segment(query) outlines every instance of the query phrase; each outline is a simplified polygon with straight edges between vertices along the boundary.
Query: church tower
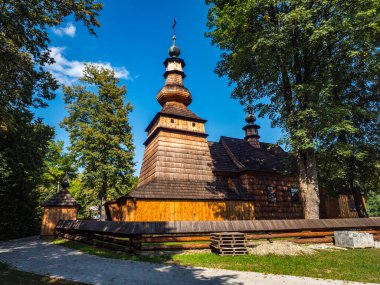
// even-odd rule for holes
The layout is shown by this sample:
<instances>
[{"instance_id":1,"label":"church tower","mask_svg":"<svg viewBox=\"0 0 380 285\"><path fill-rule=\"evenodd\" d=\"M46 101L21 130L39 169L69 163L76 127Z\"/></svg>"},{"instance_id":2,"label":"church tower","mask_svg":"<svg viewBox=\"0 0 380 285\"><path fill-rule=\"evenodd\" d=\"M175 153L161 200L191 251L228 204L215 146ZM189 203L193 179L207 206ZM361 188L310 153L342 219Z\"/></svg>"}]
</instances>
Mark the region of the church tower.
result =
<instances>
[{"instance_id":1,"label":"church tower","mask_svg":"<svg viewBox=\"0 0 380 285\"><path fill-rule=\"evenodd\" d=\"M185 63L183 59L179 58L180 50L176 43L176 37L173 33L173 41L172 45L169 49L169 57L163 62L166 69L164 74L165 80L165 84L158 93L156 99L163 108L155 116L146 129L148 137L144 144L146 146L139 181L138 188L151 188L148 184L160 182L160 185L167 184L168 181L175 181L177 185L186 184L190 181L194 181L199 182L212 180L211 160L208 144L206 139L205 126L206 121L195 114L188 107L192 101L192 97L188 89L184 86L183 81L185 77L184 69ZM154 189L145 189L149 192Z\"/></svg>"}]
</instances>

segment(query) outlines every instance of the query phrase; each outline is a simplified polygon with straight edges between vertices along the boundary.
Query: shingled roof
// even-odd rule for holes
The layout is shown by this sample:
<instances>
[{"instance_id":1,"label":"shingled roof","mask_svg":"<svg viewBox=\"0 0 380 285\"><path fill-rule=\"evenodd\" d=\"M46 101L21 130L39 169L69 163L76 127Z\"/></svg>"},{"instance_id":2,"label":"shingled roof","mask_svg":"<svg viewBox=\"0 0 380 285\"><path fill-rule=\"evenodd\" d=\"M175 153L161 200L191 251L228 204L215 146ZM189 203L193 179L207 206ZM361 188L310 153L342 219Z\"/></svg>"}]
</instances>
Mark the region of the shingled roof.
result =
<instances>
[{"instance_id":1,"label":"shingled roof","mask_svg":"<svg viewBox=\"0 0 380 285\"><path fill-rule=\"evenodd\" d=\"M202 122L204 123L208 121L206 120L201 118L194 113L184 105L183 104L179 104L175 102L167 102L163 107L155 116L145 130L147 133L160 115L165 115L169 117L179 118L190 119L194 121Z\"/></svg>"},{"instance_id":2,"label":"shingled roof","mask_svg":"<svg viewBox=\"0 0 380 285\"><path fill-rule=\"evenodd\" d=\"M77 202L68 191L66 188L62 188L62 189L49 199L42 204L42 206L47 207L55 206L60 207L65 207L63 206L70 207L79 207L79 205Z\"/></svg>"},{"instance_id":3,"label":"shingled roof","mask_svg":"<svg viewBox=\"0 0 380 285\"><path fill-rule=\"evenodd\" d=\"M127 195L126 197L148 199L172 199L205 200L252 200L254 199L253 195L244 190L239 179L234 178L218 177L215 181L206 182L185 180L169 180L155 179L148 183L140 186Z\"/></svg>"},{"instance_id":4,"label":"shingled roof","mask_svg":"<svg viewBox=\"0 0 380 285\"><path fill-rule=\"evenodd\" d=\"M290 173L293 171L292 164L292 157L280 147L267 143L260 142L260 148L254 147L246 140L228 137L221 137L219 143L209 143L211 153L214 167L214 171L228 172L245 171L257 171L270 172L283 173L287 172Z\"/></svg>"}]
</instances>

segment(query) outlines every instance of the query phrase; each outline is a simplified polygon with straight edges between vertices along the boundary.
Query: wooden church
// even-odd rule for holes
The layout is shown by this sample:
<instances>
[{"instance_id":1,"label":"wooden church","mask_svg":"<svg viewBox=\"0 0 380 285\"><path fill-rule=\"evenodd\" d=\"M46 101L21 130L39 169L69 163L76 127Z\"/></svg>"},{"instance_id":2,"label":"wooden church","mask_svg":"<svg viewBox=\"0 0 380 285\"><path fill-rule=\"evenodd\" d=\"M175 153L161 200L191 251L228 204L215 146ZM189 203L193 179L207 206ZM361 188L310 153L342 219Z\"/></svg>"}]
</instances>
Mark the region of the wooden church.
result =
<instances>
[{"instance_id":1,"label":"wooden church","mask_svg":"<svg viewBox=\"0 0 380 285\"><path fill-rule=\"evenodd\" d=\"M260 141L259 130L255 116L250 113L246 118L246 124L243 128L245 134L244 138L221 137L218 142L208 142L205 127L206 120L198 116L188 108L192 101L191 92L183 85L185 61L179 57L181 51L176 45L176 38L173 34L173 44L169 50L170 57L165 60L165 84L157 95L157 100L162 107L146 128L147 136L144 156L137 188L127 195L106 203L106 212L109 220L118 221L182 221L276 219L302 219L304 214L297 187L297 178L292 170L292 158L280 147Z\"/></svg>"}]
</instances>

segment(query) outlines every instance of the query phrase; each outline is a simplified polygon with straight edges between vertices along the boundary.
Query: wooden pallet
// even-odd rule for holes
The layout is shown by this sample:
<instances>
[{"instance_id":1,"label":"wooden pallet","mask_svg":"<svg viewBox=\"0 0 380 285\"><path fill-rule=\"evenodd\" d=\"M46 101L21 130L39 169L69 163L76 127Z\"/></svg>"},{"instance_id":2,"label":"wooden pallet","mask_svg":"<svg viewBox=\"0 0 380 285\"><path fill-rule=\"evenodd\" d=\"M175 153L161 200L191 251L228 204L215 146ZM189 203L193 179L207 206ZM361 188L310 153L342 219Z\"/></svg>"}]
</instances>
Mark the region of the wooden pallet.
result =
<instances>
[{"instance_id":1,"label":"wooden pallet","mask_svg":"<svg viewBox=\"0 0 380 285\"><path fill-rule=\"evenodd\" d=\"M212 233L210 236L211 243L211 247L212 251L221 255L243 255L248 253L247 246L248 244L245 233L231 232L222 232L220 233Z\"/></svg>"}]
</instances>

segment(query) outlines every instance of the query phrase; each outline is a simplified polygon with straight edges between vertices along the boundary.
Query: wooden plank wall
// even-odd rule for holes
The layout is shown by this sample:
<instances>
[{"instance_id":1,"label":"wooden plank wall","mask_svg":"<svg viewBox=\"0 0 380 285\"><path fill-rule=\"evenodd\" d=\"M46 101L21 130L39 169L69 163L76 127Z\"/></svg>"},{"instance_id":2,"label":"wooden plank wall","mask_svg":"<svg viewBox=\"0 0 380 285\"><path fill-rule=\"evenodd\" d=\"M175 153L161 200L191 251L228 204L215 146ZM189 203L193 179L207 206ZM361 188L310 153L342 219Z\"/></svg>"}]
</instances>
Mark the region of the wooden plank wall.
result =
<instances>
[{"instance_id":1,"label":"wooden plank wall","mask_svg":"<svg viewBox=\"0 0 380 285\"><path fill-rule=\"evenodd\" d=\"M77 218L77 208L75 207L45 207L44 209L41 228L41 232L40 235L43 236L51 236L55 235L55 230L56 226L60 220L76 220Z\"/></svg>"},{"instance_id":2,"label":"wooden plank wall","mask_svg":"<svg viewBox=\"0 0 380 285\"><path fill-rule=\"evenodd\" d=\"M211 221L234 220L254 220L254 201L190 201L156 200L138 200L134 202L130 198L121 205L114 203L109 205L110 210L113 221Z\"/></svg>"},{"instance_id":3,"label":"wooden plank wall","mask_svg":"<svg viewBox=\"0 0 380 285\"><path fill-rule=\"evenodd\" d=\"M353 201L353 199L352 195L349 195L341 194L338 196L338 200L340 212L340 217L343 218L358 218L358 215L355 209L355 211L352 211L350 208L349 202L350 204L350 200Z\"/></svg>"},{"instance_id":4,"label":"wooden plank wall","mask_svg":"<svg viewBox=\"0 0 380 285\"><path fill-rule=\"evenodd\" d=\"M255 200L255 219L262 219L266 220L275 219L303 219L303 207L301 201L297 202L293 202L291 196L290 189L293 185L297 185L297 181L296 177L286 176L280 174L266 173L259 173L255 174L245 174L240 177L247 192L253 193ZM276 202L269 202L266 188L268 185L272 185L274 193L276 197Z\"/></svg>"}]
</instances>

